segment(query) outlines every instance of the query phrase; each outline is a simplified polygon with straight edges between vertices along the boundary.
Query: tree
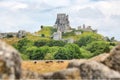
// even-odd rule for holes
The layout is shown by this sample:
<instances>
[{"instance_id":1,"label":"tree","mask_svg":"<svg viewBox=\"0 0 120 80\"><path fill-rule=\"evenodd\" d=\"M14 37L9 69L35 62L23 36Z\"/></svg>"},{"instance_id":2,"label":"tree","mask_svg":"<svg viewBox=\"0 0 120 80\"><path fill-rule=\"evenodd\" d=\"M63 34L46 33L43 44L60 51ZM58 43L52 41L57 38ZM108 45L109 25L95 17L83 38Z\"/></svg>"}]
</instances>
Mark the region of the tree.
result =
<instances>
[{"instance_id":1,"label":"tree","mask_svg":"<svg viewBox=\"0 0 120 80\"><path fill-rule=\"evenodd\" d=\"M116 41L115 38L115 37L108 38L110 37L105 37L106 41L111 42L115 42Z\"/></svg>"},{"instance_id":2,"label":"tree","mask_svg":"<svg viewBox=\"0 0 120 80\"><path fill-rule=\"evenodd\" d=\"M115 37L113 37L112 36L111 41L115 41Z\"/></svg>"},{"instance_id":3,"label":"tree","mask_svg":"<svg viewBox=\"0 0 120 80\"><path fill-rule=\"evenodd\" d=\"M17 42L15 46L16 48L16 49L20 51L22 53L26 53L26 49L31 46L33 46L33 41L26 39L28 38L24 38L20 40L19 39L18 44Z\"/></svg>"},{"instance_id":4,"label":"tree","mask_svg":"<svg viewBox=\"0 0 120 80\"><path fill-rule=\"evenodd\" d=\"M81 56L81 58L91 58L92 57L92 53L89 51L83 48L80 48Z\"/></svg>"},{"instance_id":5,"label":"tree","mask_svg":"<svg viewBox=\"0 0 120 80\"><path fill-rule=\"evenodd\" d=\"M61 46L61 47L65 45L66 43L60 40L51 40L45 45L51 46L49 47L54 46Z\"/></svg>"},{"instance_id":6,"label":"tree","mask_svg":"<svg viewBox=\"0 0 120 80\"><path fill-rule=\"evenodd\" d=\"M43 25L41 25L41 30L43 27Z\"/></svg>"},{"instance_id":7,"label":"tree","mask_svg":"<svg viewBox=\"0 0 120 80\"><path fill-rule=\"evenodd\" d=\"M27 49L27 53L30 59L35 60L40 60L44 59L45 55L47 54L49 50L47 46L43 46L45 47L41 47L37 48L39 47L34 47Z\"/></svg>"},{"instance_id":8,"label":"tree","mask_svg":"<svg viewBox=\"0 0 120 80\"><path fill-rule=\"evenodd\" d=\"M86 46L86 50L90 51L92 54L92 56L95 56L105 52L109 52L110 50L109 46L110 46L108 42L104 41L97 41L93 42L89 44Z\"/></svg>"},{"instance_id":9,"label":"tree","mask_svg":"<svg viewBox=\"0 0 120 80\"><path fill-rule=\"evenodd\" d=\"M66 44L65 47L67 50L68 55L69 59L75 59L73 58L78 59L81 57L81 53L79 49L79 46L75 44L69 43L70 44Z\"/></svg>"},{"instance_id":10,"label":"tree","mask_svg":"<svg viewBox=\"0 0 120 80\"><path fill-rule=\"evenodd\" d=\"M60 47L56 46L52 46L54 47L49 47L49 50L47 54L45 55L44 59L47 60L53 60L54 58L55 53L59 50Z\"/></svg>"},{"instance_id":11,"label":"tree","mask_svg":"<svg viewBox=\"0 0 120 80\"><path fill-rule=\"evenodd\" d=\"M41 37L45 37L45 35L43 34L41 34Z\"/></svg>"},{"instance_id":12,"label":"tree","mask_svg":"<svg viewBox=\"0 0 120 80\"><path fill-rule=\"evenodd\" d=\"M66 49L63 47L64 48L59 48L58 52L54 55L54 58L57 59L65 59L63 60L69 59Z\"/></svg>"},{"instance_id":13,"label":"tree","mask_svg":"<svg viewBox=\"0 0 120 80\"><path fill-rule=\"evenodd\" d=\"M34 42L34 45L38 47L45 46L48 42L48 40L42 39L44 40L39 40Z\"/></svg>"},{"instance_id":14,"label":"tree","mask_svg":"<svg viewBox=\"0 0 120 80\"><path fill-rule=\"evenodd\" d=\"M78 59L82 56L80 55L81 53L78 46L75 44L66 44L65 47L61 48L60 47L58 51L54 56L54 58L57 59Z\"/></svg>"},{"instance_id":15,"label":"tree","mask_svg":"<svg viewBox=\"0 0 120 80\"><path fill-rule=\"evenodd\" d=\"M26 54L28 55L29 59L32 59L32 55L34 54L37 49L37 47L35 46L31 46L33 47L28 47L26 50Z\"/></svg>"}]
</instances>

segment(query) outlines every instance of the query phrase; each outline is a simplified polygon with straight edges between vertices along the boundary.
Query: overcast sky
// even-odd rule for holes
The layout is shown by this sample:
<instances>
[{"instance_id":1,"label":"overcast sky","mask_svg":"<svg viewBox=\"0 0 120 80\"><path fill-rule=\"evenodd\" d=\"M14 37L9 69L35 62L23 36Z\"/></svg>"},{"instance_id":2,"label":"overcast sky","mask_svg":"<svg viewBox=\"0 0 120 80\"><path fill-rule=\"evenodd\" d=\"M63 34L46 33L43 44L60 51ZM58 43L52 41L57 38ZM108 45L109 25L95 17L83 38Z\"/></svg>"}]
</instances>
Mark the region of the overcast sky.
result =
<instances>
[{"instance_id":1,"label":"overcast sky","mask_svg":"<svg viewBox=\"0 0 120 80\"><path fill-rule=\"evenodd\" d=\"M92 26L93 29L97 29L98 31L98 33L105 35L103 36L107 36L112 37L113 36L118 40L120 40L120 0L0 0L0 32L12 32L12 31L16 32L19 30L24 30L32 32L34 32L40 29L40 25L54 25L56 18L57 13L65 13L69 15L70 25L74 28L78 28L76 27L84 24Z\"/></svg>"}]
</instances>

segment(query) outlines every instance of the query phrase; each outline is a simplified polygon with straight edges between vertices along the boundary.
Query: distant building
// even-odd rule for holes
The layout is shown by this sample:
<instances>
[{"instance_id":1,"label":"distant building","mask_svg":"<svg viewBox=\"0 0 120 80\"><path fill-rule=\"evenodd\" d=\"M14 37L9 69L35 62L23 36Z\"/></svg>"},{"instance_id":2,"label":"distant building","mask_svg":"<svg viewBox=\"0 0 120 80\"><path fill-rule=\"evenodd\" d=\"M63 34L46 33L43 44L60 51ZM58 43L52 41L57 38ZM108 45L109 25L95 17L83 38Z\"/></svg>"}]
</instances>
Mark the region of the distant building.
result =
<instances>
[{"instance_id":1,"label":"distant building","mask_svg":"<svg viewBox=\"0 0 120 80\"><path fill-rule=\"evenodd\" d=\"M68 15L67 15L63 13L61 14L57 14L57 17L54 27L57 28L58 31L65 32L69 31L71 29L69 20Z\"/></svg>"},{"instance_id":2,"label":"distant building","mask_svg":"<svg viewBox=\"0 0 120 80\"><path fill-rule=\"evenodd\" d=\"M92 26L88 26L86 27L84 23L83 26L84 27L78 26L78 30L89 32L97 32L97 30L94 30L90 27Z\"/></svg>"},{"instance_id":3,"label":"distant building","mask_svg":"<svg viewBox=\"0 0 120 80\"><path fill-rule=\"evenodd\" d=\"M22 30L19 30L17 34L17 37L20 38L27 36L26 35L26 31Z\"/></svg>"},{"instance_id":4,"label":"distant building","mask_svg":"<svg viewBox=\"0 0 120 80\"><path fill-rule=\"evenodd\" d=\"M62 39L62 35L61 31L56 31L58 32L54 32L53 35L53 39L56 40L61 40Z\"/></svg>"},{"instance_id":5,"label":"distant building","mask_svg":"<svg viewBox=\"0 0 120 80\"><path fill-rule=\"evenodd\" d=\"M19 32L12 32L4 33L0 33L0 38L15 37L21 38L26 36L26 31L22 30L17 31Z\"/></svg>"}]
</instances>

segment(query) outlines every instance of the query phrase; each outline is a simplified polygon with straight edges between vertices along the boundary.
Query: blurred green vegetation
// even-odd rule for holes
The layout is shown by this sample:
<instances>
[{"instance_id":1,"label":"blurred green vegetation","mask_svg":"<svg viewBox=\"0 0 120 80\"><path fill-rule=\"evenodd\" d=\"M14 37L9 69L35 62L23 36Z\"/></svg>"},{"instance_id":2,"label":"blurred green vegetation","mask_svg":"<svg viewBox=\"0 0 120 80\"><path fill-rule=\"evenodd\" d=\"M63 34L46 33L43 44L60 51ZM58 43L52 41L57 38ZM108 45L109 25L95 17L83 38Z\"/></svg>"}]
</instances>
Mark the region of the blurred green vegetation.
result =
<instances>
[{"instance_id":1,"label":"blurred green vegetation","mask_svg":"<svg viewBox=\"0 0 120 80\"><path fill-rule=\"evenodd\" d=\"M57 31L56 29L55 29L51 26L41 26L41 30L38 31L34 33L27 33L26 37L19 39L14 37L8 36L10 38L6 38L2 39L4 40L12 45L21 53L21 57L25 60L49 60L60 59L64 59L66 60L73 59L90 58L106 52L106 53L110 53L109 52L117 43L114 39L114 37L110 38L110 40L107 36L106 40L105 40L103 35L93 32L83 32L82 30L81 34L76 34L74 30L70 32L63 33L62 36L63 40L54 40L51 38L53 33ZM67 39L73 39L74 41L73 43L69 43L65 40ZM79 32L78 30L77 32Z\"/></svg>"}]
</instances>

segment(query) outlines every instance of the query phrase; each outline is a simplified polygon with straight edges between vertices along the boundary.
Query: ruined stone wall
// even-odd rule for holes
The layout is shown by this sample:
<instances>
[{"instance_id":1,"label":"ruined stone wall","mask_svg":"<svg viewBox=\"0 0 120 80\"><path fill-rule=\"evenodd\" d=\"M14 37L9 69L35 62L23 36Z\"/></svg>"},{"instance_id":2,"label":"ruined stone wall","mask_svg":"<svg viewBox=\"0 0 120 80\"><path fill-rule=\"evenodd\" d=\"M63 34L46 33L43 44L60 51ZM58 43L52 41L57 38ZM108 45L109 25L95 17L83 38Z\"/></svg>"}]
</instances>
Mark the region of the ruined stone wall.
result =
<instances>
[{"instance_id":1,"label":"ruined stone wall","mask_svg":"<svg viewBox=\"0 0 120 80\"><path fill-rule=\"evenodd\" d=\"M94 30L90 27L92 26L85 26L85 24L82 25L84 26L78 26L78 30L80 30L88 32L97 32L97 30Z\"/></svg>"},{"instance_id":2,"label":"ruined stone wall","mask_svg":"<svg viewBox=\"0 0 120 80\"><path fill-rule=\"evenodd\" d=\"M68 17L68 15L64 14L57 14L57 18L55 24L55 28L58 28L56 29L62 32L67 32L65 31L70 30L70 25Z\"/></svg>"}]
</instances>

